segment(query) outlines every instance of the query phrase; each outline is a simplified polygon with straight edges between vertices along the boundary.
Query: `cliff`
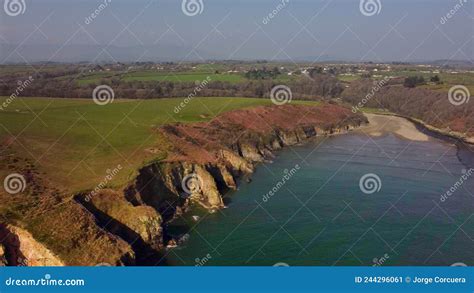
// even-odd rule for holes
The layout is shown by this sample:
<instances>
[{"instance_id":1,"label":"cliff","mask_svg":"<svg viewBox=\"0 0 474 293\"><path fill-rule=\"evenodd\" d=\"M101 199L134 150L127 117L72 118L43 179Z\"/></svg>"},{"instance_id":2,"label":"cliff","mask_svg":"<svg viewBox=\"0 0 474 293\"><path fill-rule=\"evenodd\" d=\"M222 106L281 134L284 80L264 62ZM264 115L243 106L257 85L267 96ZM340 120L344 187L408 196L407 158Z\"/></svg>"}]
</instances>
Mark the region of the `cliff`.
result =
<instances>
[{"instance_id":1,"label":"cliff","mask_svg":"<svg viewBox=\"0 0 474 293\"><path fill-rule=\"evenodd\" d=\"M26 183L24 192L12 196L0 189L0 201L9 209L1 210L0 233L9 237L0 237L0 243L3 248L4 253L0 255L0 263L11 265L45 265L51 263L58 264L57 260L66 265L95 265L101 263L108 263L112 265L133 265L135 261L135 253L131 246L120 238L106 231L99 226L95 217L81 205L67 198L63 200L65 191L58 189L56 184L47 180L44 174L39 172L31 159L23 158L7 154L0 156L0 164L11 168L11 172L17 172L24 176ZM11 255L22 255L22 260L19 264L17 258ZM40 255L38 259L29 259L31 254ZM54 259L47 255L46 249L55 255ZM4 262L3 258L10 261ZM35 242L39 244L29 245Z\"/></svg>"},{"instance_id":2,"label":"cliff","mask_svg":"<svg viewBox=\"0 0 474 293\"><path fill-rule=\"evenodd\" d=\"M239 177L251 175L257 163L274 158L274 152L284 147L299 144L315 137L343 133L368 122L363 115L354 114L348 109L333 105L326 104L318 107L300 106L260 107L235 111L224 114L207 123L179 124L162 126L159 130L172 146L168 151L168 157L163 161L152 163L142 168L137 177L124 191L125 197L129 203L136 207L150 206L162 216L164 228L167 223L183 213L193 204L198 204L211 211L225 207L221 196L227 191L236 188ZM177 242L165 233L167 229L163 229L161 246L165 246L168 242ZM130 229L137 230L129 221L120 221ZM109 214L97 204L96 207ZM95 208L88 207L91 211Z\"/></svg>"},{"instance_id":3,"label":"cliff","mask_svg":"<svg viewBox=\"0 0 474 293\"><path fill-rule=\"evenodd\" d=\"M2 243L0 246L0 265L23 266L64 266L64 264L61 260L42 244L35 240L30 233L21 228L10 225L5 226L0 226L0 239L2 239Z\"/></svg>"},{"instance_id":4,"label":"cliff","mask_svg":"<svg viewBox=\"0 0 474 293\"><path fill-rule=\"evenodd\" d=\"M67 200L59 196L63 191L57 189L35 170L31 162L25 162L25 169L21 171L28 182L25 196L20 197L2 196L2 200L12 201L11 206L15 206L15 213L8 214L10 223L20 222L28 225L19 225L23 230L8 228L15 241L0 242L0 265L19 265L10 256L17 255L29 256L25 251L35 251L37 256L24 258L27 265L97 265L103 263L111 265L149 265L166 264L164 250L167 245L180 244L181 238L174 239L167 231L168 224L194 206L199 205L211 212L224 207L223 195L229 190L237 188L239 178L250 176L257 164L273 159L275 151L284 147L302 143L315 137L346 132L368 121L363 115L352 113L349 109L330 104L316 106L291 105L258 107L233 111L220 115L208 122L167 125L155 129L164 140L163 147L167 154L166 159L147 164L138 170L138 174L122 191L105 189L93 193L83 192ZM28 215L26 219L19 214Z\"/></svg>"}]
</instances>

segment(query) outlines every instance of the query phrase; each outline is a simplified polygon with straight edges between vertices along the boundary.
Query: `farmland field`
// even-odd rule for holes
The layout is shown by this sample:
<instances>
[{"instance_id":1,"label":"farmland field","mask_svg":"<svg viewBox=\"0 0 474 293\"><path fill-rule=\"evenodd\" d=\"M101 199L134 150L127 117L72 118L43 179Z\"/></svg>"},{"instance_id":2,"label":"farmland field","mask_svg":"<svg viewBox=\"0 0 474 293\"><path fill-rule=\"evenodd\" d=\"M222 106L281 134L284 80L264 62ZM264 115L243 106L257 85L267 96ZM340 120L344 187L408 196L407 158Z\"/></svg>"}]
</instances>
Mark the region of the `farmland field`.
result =
<instances>
[{"instance_id":1,"label":"farmland field","mask_svg":"<svg viewBox=\"0 0 474 293\"><path fill-rule=\"evenodd\" d=\"M112 103L100 107L91 100L39 98L17 98L0 113L0 141L10 144L15 153L31 159L40 170L45 172L58 183L74 191L91 188L91 183L98 182L105 176L108 169L113 169L120 163L126 171L120 173L115 179L117 185L125 183L136 169L148 161L163 158L166 154L165 147L154 128L165 123L207 121L223 112L245 107L271 104L271 100L263 99L235 98L194 98L176 114L174 110L184 99L132 100L116 100ZM0 103L5 102L7 98L0 98ZM150 149L156 150L150 153Z\"/></svg>"},{"instance_id":2,"label":"farmland field","mask_svg":"<svg viewBox=\"0 0 474 293\"><path fill-rule=\"evenodd\" d=\"M98 82L102 79L107 78L109 78L113 76L118 73L111 73L102 72L98 73L93 73L77 79L78 84L83 85ZM72 77L75 78L75 76Z\"/></svg>"},{"instance_id":3,"label":"farmland field","mask_svg":"<svg viewBox=\"0 0 474 293\"><path fill-rule=\"evenodd\" d=\"M422 76L426 81L430 81L430 78L436 75L440 78L442 84L436 85L432 84L424 85L422 86L430 89L439 91L448 92L451 87L455 85L462 85L466 86L470 90L474 90L474 73L469 72L455 73L450 72L430 73L425 72L420 70L414 71L415 70L409 71L405 70L403 71L383 72L379 75L388 76L406 77L415 76Z\"/></svg>"},{"instance_id":4,"label":"farmland field","mask_svg":"<svg viewBox=\"0 0 474 293\"><path fill-rule=\"evenodd\" d=\"M132 81L162 81L185 82L194 82L198 81L200 82L208 78L213 81L239 82L244 80L243 76L236 74L218 74L207 72L164 72L142 71L125 74L122 77L125 82Z\"/></svg>"},{"instance_id":5,"label":"farmland field","mask_svg":"<svg viewBox=\"0 0 474 293\"><path fill-rule=\"evenodd\" d=\"M207 79L211 82L217 81L235 83L250 81L241 73L230 73L221 71L221 66L205 64L197 67L195 69L186 71L164 71L148 70L124 72L117 71L105 72L100 72L86 73L79 77L75 76L66 76L69 78L77 79L78 85L99 84L103 80L114 78L117 78L124 82L134 82L138 81L145 82L154 82L163 81L179 83L180 82L189 82L193 83L197 82L201 82ZM279 82L283 82L298 78L298 76L290 76L283 74L275 78L275 81ZM210 69L215 69L217 70L210 71Z\"/></svg>"}]
</instances>

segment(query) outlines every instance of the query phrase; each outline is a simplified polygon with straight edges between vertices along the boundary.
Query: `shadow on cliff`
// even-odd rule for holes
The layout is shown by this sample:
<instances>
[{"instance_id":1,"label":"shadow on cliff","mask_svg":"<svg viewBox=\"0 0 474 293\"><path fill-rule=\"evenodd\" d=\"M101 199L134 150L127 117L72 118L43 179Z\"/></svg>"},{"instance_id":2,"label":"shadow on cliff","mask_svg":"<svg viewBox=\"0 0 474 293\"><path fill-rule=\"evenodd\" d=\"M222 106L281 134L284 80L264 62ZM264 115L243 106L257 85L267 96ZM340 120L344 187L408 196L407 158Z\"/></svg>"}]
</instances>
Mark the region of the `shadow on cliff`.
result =
<instances>
[{"instance_id":1,"label":"shadow on cliff","mask_svg":"<svg viewBox=\"0 0 474 293\"><path fill-rule=\"evenodd\" d=\"M94 205L83 200L81 196L76 196L75 199L78 203L85 207L89 212L93 214L96 219L97 223L100 227L108 232L121 238L130 244L136 255L136 260L135 262L136 266L167 266L168 264L166 257L159 249L153 247L144 241L140 235L122 223L96 208Z\"/></svg>"},{"instance_id":2,"label":"shadow on cliff","mask_svg":"<svg viewBox=\"0 0 474 293\"><path fill-rule=\"evenodd\" d=\"M135 206L146 205L153 207L163 218L163 222L168 222L178 213L180 208L185 206L185 199L177 196L175 191L171 190L163 179L165 176L157 165L153 164L140 170L133 187L131 186L125 190L125 196L127 200ZM176 179L174 175L171 184L175 186L181 186L181 181Z\"/></svg>"},{"instance_id":3,"label":"shadow on cliff","mask_svg":"<svg viewBox=\"0 0 474 293\"><path fill-rule=\"evenodd\" d=\"M9 230L6 224L0 222L0 244L4 245L5 253L4 257L8 266L27 266L27 259L25 255L20 251L20 241L17 235L16 235Z\"/></svg>"}]
</instances>

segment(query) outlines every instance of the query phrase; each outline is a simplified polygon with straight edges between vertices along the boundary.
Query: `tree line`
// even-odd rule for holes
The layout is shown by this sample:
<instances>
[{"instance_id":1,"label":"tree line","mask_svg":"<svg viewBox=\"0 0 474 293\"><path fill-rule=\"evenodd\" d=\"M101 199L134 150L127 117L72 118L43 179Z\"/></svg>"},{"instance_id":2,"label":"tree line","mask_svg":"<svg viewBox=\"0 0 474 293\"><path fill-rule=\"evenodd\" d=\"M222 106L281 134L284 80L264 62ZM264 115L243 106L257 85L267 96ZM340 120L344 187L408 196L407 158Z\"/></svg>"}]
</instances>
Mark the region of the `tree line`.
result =
<instances>
[{"instance_id":1,"label":"tree line","mask_svg":"<svg viewBox=\"0 0 474 293\"><path fill-rule=\"evenodd\" d=\"M79 84L76 79L64 78L62 74L47 73L34 76L34 81L22 92L22 96L39 97L78 98L91 98L94 88L104 84L110 86L114 91L116 98L133 99L149 99L179 97L185 97L192 93L196 87L195 82L147 81L124 81L117 77L109 78L86 84ZM199 96L214 97L224 96L229 97L241 97L264 98L269 97L272 88L281 83L287 86L292 90L293 98L305 100L316 100L322 98L333 98L339 96L344 88L337 78L329 75L318 75L311 78L302 76L295 80L279 82L271 78L250 80L236 83L220 81L211 81L199 91ZM24 76L12 75L2 78L0 85L0 96L8 96L15 92L18 81ZM277 74L272 69L272 74ZM78 72L70 71L74 74Z\"/></svg>"}]
</instances>

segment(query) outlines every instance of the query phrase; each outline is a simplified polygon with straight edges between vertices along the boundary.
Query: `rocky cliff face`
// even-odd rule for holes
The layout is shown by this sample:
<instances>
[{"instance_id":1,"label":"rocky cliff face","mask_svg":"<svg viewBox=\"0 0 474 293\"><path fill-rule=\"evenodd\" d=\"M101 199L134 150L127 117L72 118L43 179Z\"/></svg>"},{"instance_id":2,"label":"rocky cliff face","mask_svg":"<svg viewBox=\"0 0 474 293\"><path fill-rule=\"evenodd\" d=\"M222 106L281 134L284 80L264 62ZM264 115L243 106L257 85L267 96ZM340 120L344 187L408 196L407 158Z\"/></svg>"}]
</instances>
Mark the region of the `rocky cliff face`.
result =
<instances>
[{"instance_id":1,"label":"rocky cliff face","mask_svg":"<svg viewBox=\"0 0 474 293\"><path fill-rule=\"evenodd\" d=\"M2 239L2 243L0 246L0 265L21 266L64 266L64 264L61 260L42 244L36 241L30 233L18 227L8 225L0 227L0 239Z\"/></svg>"},{"instance_id":2,"label":"rocky cliff face","mask_svg":"<svg viewBox=\"0 0 474 293\"><path fill-rule=\"evenodd\" d=\"M362 115L354 114L348 109L334 105L323 104L317 107L298 105L272 106L243 109L225 113L208 122L185 124L166 125L153 130L160 132L163 146L153 153L168 153L163 161L148 164L138 171L138 176L120 190L102 190L89 197L87 193L69 197L67 189L62 189L57 183L50 180L33 159L22 156L7 148L2 150L0 164L6 173L19 173L26 181L25 191L13 196L0 187L0 203L7 203L2 206L0 225L0 265L51 265L92 266L101 264L118 265L146 265L167 264L162 253L165 246L180 243L179 236L172 236L167 225L195 205L200 205L211 212L224 207L223 195L229 190L236 189L239 178L250 176L257 164L273 159L275 151L284 147L301 143L317 136L342 133L367 121Z\"/></svg>"},{"instance_id":3,"label":"rocky cliff face","mask_svg":"<svg viewBox=\"0 0 474 293\"><path fill-rule=\"evenodd\" d=\"M0 156L0 164L11 168L10 172L17 172L23 175L27 183L24 191L13 196L0 189L0 201L15 208L1 214L5 217L0 218L0 231L5 237L0 237L0 243L3 248L3 254L0 250L0 263L11 265L57 265L62 264L76 266L95 265L101 263L107 263L113 265L133 265L135 261L135 254L131 246L119 237L107 232L98 225L95 217L81 205L74 201L64 198L65 190L59 190L57 184L48 180L35 166L34 160L8 154Z\"/></svg>"},{"instance_id":4,"label":"rocky cliff face","mask_svg":"<svg viewBox=\"0 0 474 293\"><path fill-rule=\"evenodd\" d=\"M171 146L168 150L168 157L163 161L152 163L139 170L139 174L122 193L111 190L103 190L91 197L84 194L76 196L75 200L93 214L97 224L109 233L116 235L125 240L135 251L138 264L143 264L152 258L161 258L155 252L160 251L168 244L180 243L178 239L173 239L166 231L167 223L180 216L194 204L200 205L206 209L213 211L224 207L223 194L229 190L236 189L238 179L251 174L257 164L273 158L274 152L284 147L301 143L318 136L343 133L368 121L363 115L354 114L348 109L333 105L326 104L317 107L299 106L260 107L235 111L224 114L207 123L181 124L163 126L159 130Z\"/></svg>"},{"instance_id":5,"label":"rocky cliff face","mask_svg":"<svg viewBox=\"0 0 474 293\"><path fill-rule=\"evenodd\" d=\"M239 178L250 176L257 164L273 159L275 151L284 147L302 143L315 137L345 132L366 122L365 117L335 105L324 104L316 107L304 106L283 106L259 107L228 112L204 123L166 125L158 129L166 140L168 155L165 160L149 164L140 169L138 175L123 191L111 190L102 190L93 194L80 194L75 196L74 200L60 201L58 195L63 191L55 189L53 184L42 179L41 174L37 173L30 162L25 162L25 168L22 172L28 180L28 190L23 197L2 197L2 200L17 201L16 205L24 209L17 212L27 214L29 226L17 225L12 218L13 225L0 225L0 258L0 265L49 265L53 266L70 265L97 265L105 263L111 265L146 265L167 264L162 252L167 245L179 244L180 239L174 239L167 231L167 224L181 215L194 205L200 205L211 212L224 207L223 195L229 190L236 189ZM28 209L34 206L37 210L46 212L32 212ZM0 157L0 161L10 159Z\"/></svg>"},{"instance_id":6,"label":"rocky cliff face","mask_svg":"<svg viewBox=\"0 0 474 293\"><path fill-rule=\"evenodd\" d=\"M0 267L3 266L7 266L8 264L8 262L5 255L5 247L0 242Z\"/></svg>"},{"instance_id":7,"label":"rocky cliff face","mask_svg":"<svg viewBox=\"0 0 474 293\"><path fill-rule=\"evenodd\" d=\"M130 202L126 200L123 194L108 189L103 190L92 196L85 195L75 197L80 202L90 211L95 215L102 226L112 233L119 236L128 242L140 244L146 243L152 247L158 249L162 248L162 217L158 214L156 210L149 206L143 205L137 206L133 206Z\"/></svg>"},{"instance_id":8,"label":"rocky cliff face","mask_svg":"<svg viewBox=\"0 0 474 293\"><path fill-rule=\"evenodd\" d=\"M367 122L366 118L341 107L330 105L316 107L292 106L280 107L262 107L255 109L230 112L210 122L190 125L169 125L161 128L162 133L174 144L169 156L165 161L151 164L141 169L138 178L126 189L126 197L132 204L153 206L162 216L165 224L178 216L194 202L211 211L224 207L222 196L227 190L237 188L237 179L242 176L251 174L257 164L273 158L274 152L286 146L290 146L304 142L317 136L323 136L346 132ZM164 239L170 239L165 235Z\"/></svg>"}]
</instances>

